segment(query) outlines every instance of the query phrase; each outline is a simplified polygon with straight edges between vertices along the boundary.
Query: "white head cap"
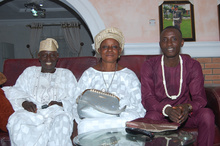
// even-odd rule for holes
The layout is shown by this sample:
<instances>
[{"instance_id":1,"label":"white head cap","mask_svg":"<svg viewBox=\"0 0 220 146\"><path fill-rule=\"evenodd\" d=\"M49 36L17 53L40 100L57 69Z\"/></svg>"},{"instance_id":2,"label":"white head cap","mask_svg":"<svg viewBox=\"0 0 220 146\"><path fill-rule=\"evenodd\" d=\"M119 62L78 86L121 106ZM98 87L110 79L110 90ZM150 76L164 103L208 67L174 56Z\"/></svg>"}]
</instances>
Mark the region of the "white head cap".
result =
<instances>
[{"instance_id":1,"label":"white head cap","mask_svg":"<svg viewBox=\"0 0 220 146\"><path fill-rule=\"evenodd\" d=\"M58 47L58 44L56 40L52 38L47 38L46 40L42 40L40 43L39 52L44 51L57 51Z\"/></svg>"}]
</instances>

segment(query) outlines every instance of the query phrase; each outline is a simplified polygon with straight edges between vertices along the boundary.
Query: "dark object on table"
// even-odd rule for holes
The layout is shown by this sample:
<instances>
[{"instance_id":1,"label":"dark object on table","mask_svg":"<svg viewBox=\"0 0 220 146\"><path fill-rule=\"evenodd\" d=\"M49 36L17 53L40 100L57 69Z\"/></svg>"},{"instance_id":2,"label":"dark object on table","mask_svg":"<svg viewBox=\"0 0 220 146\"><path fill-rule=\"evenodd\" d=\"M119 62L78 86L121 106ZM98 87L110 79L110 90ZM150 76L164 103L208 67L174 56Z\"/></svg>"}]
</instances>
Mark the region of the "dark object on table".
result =
<instances>
[{"instance_id":1,"label":"dark object on table","mask_svg":"<svg viewBox=\"0 0 220 146\"><path fill-rule=\"evenodd\" d=\"M137 128L134 128L126 127L126 129L125 129L127 133L137 135L138 134L142 134L147 136L151 138L155 137L154 136L154 133L152 132Z\"/></svg>"}]
</instances>

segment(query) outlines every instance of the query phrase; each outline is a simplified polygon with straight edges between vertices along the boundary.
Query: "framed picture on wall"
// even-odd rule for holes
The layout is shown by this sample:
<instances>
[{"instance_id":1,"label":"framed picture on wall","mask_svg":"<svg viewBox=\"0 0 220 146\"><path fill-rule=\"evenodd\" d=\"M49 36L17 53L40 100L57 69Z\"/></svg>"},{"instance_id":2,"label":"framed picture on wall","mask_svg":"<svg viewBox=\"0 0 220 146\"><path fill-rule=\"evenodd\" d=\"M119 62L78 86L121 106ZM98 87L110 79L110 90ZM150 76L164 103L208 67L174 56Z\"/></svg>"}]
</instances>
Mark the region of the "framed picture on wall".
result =
<instances>
[{"instance_id":1,"label":"framed picture on wall","mask_svg":"<svg viewBox=\"0 0 220 146\"><path fill-rule=\"evenodd\" d=\"M220 4L218 4L218 16L219 28L219 39L220 37Z\"/></svg>"},{"instance_id":2,"label":"framed picture on wall","mask_svg":"<svg viewBox=\"0 0 220 146\"><path fill-rule=\"evenodd\" d=\"M159 7L160 32L165 28L168 26L175 26L179 28L181 30L184 41L195 41L195 33L194 16L194 12L193 5L188 1L164 1Z\"/></svg>"}]
</instances>

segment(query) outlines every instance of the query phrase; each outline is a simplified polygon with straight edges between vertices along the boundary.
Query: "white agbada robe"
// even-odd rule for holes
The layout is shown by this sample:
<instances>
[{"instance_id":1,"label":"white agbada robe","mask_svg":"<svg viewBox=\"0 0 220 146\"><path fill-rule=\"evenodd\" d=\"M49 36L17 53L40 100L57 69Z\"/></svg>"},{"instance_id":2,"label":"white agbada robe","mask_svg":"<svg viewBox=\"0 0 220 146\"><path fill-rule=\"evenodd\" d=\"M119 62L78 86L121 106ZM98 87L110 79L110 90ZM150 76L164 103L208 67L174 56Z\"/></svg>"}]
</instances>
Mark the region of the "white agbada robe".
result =
<instances>
[{"instance_id":1,"label":"white agbada robe","mask_svg":"<svg viewBox=\"0 0 220 146\"><path fill-rule=\"evenodd\" d=\"M101 72L91 67L85 71L78 82L77 91L77 95L80 95L84 90L89 89L96 89L101 90L105 89L106 90L109 86L109 92L114 94L119 97L120 100L119 105L120 103L120 108L122 108L126 105L126 109L125 111L121 113L119 117L97 118L88 118L80 119L79 117L75 120L78 124L78 134L81 134L87 132L103 129L114 128L125 127L125 122L128 121L141 117L144 117L145 113L145 109L143 107L141 103L141 91L140 82L135 73L129 69L125 68L119 71L116 71L115 75L114 76L114 72ZM112 80L112 85L111 83Z\"/></svg>"},{"instance_id":2,"label":"white agbada robe","mask_svg":"<svg viewBox=\"0 0 220 146\"><path fill-rule=\"evenodd\" d=\"M23 73L18 78L15 85L11 87L5 87L3 88L7 97L11 103L15 111L9 118L7 126L12 146L71 146L72 144L70 137L72 133L73 129L73 121L74 117L73 110L77 82L75 77L70 70L61 68L56 68L56 71L53 73L41 73L41 67L32 66L25 69ZM31 101L37 105L37 113L30 112L26 110L22 107L22 103L27 100L27 101ZM57 105L53 105L45 109L40 108L42 105L51 103L50 101L62 102L63 107Z\"/></svg>"}]
</instances>

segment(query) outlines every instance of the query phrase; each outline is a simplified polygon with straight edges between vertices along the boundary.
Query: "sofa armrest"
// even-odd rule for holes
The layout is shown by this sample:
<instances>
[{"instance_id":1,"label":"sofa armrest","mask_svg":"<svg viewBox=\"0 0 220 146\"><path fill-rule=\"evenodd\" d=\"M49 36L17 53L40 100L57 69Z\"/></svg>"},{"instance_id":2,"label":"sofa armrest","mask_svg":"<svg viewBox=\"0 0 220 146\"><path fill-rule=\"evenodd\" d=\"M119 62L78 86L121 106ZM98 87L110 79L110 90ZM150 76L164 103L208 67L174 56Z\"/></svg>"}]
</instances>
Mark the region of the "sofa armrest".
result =
<instances>
[{"instance_id":1,"label":"sofa armrest","mask_svg":"<svg viewBox=\"0 0 220 146\"><path fill-rule=\"evenodd\" d=\"M220 128L220 87L205 87L206 94L207 98L207 107L213 110L215 117L215 121L216 125Z\"/></svg>"}]
</instances>

